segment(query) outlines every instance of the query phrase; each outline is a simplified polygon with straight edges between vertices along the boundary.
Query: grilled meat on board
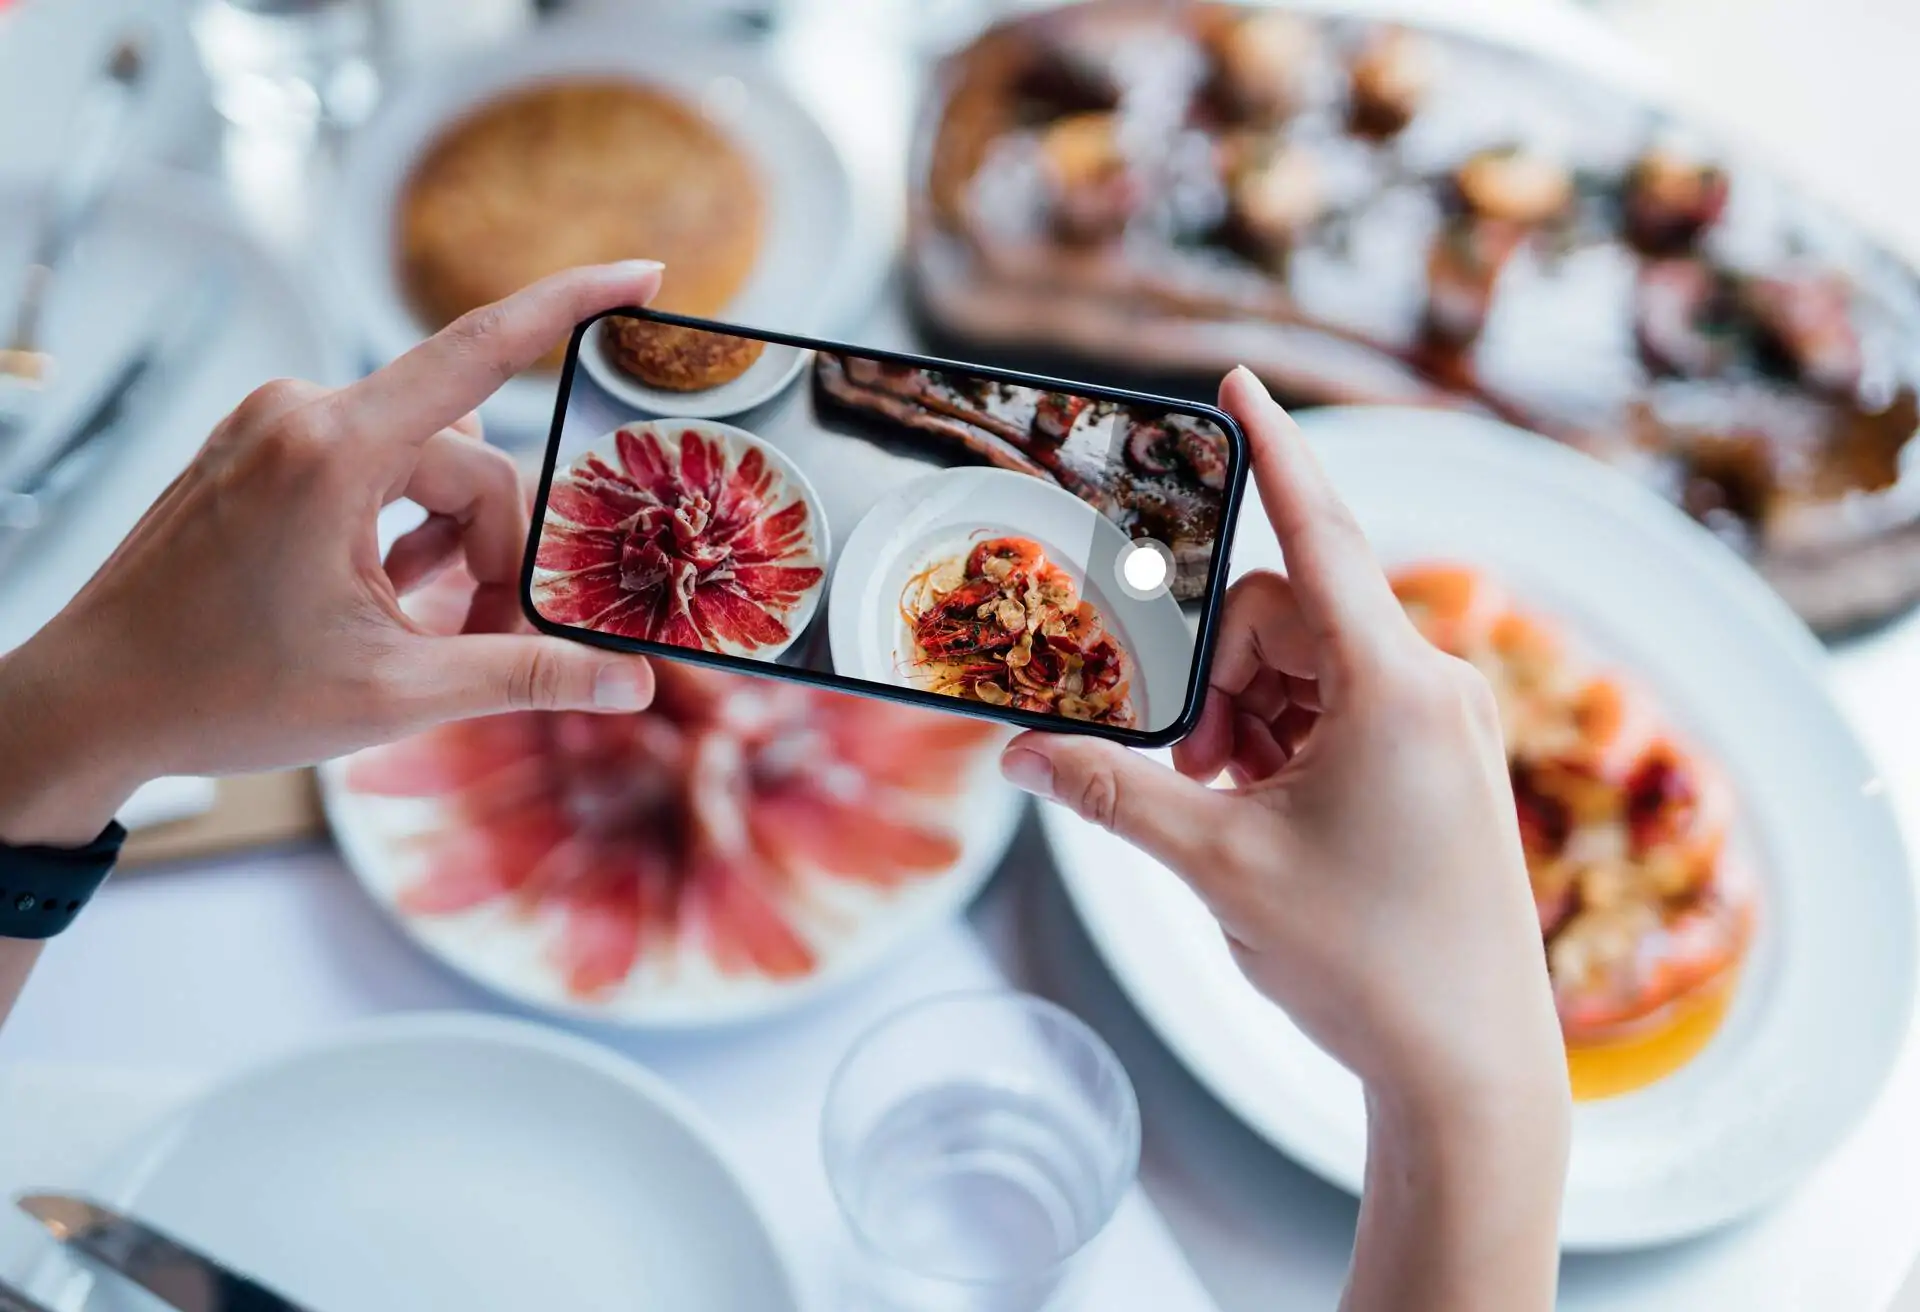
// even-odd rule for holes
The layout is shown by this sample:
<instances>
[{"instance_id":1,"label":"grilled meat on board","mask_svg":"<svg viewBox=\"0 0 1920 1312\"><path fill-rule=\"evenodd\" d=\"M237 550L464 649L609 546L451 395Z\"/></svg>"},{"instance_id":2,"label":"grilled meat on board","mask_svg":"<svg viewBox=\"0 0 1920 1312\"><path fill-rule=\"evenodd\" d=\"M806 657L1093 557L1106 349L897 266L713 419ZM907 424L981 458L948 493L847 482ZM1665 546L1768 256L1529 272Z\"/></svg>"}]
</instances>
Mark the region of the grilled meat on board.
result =
<instances>
[{"instance_id":1,"label":"grilled meat on board","mask_svg":"<svg viewBox=\"0 0 1920 1312\"><path fill-rule=\"evenodd\" d=\"M1054 482L1093 507L1132 538L1153 537L1171 550L1176 563L1172 595L1187 601L1204 593L1230 458L1225 437L1210 423L1185 415L1146 411L1112 402L878 360L821 352L816 356L815 381L825 412L835 407L909 428L985 463Z\"/></svg>"}]
</instances>

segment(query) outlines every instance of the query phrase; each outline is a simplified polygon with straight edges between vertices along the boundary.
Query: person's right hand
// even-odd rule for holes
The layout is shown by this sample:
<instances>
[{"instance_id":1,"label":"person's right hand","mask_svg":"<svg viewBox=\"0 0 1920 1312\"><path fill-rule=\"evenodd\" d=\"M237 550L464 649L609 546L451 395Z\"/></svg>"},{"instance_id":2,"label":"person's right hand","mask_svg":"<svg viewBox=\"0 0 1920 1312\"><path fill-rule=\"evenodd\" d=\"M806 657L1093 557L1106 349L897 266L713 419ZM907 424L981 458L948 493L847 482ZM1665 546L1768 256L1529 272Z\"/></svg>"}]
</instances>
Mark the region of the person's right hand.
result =
<instances>
[{"instance_id":1,"label":"person's right hand","mask_svg":"<svg viewBox=\"0 0 1920 1312\"><path fill-rule=\"evenodd\" d=\"M1218 919L1246 977L1364 1083L1370 1112L1367 1196L1351 1294L1354 1307L1532 1309L1552 1303L1557 1211L1571 1117L1566 1067L1492 692L1477 670L1427 644L1403 612L1353 516L1338 498L1294 423L1244 368L1224 381L1220 401L1249 434L1254 479L1286 560L1287 574L1256 570L1230 589L1200 723L1173 752L1179 772L1096 737L1026 733L1009 744L1002 766L1015 783L1059 802L1144 849L1182 876ZM1204 786L1226 771L1234 788Z\"/></svg>"},{"instance_id":2,"label":"person's right hand","mask_svg":"<svg viewBox=\"0 0 1920 1312\"><path fill-rule=\"evenodd\" d=\"M1522 1080L1535 1087L1565 1078L1561 1045L1491 690L1477 670L1427 644L1404 614L1351 514L1335 494L1297 428L1248 371L1236 370L1221 387L1221 403L1249 433L1253 474L1287 562L1287 575L1255 570L1229 590L1200 724L1173 752L1180 774L1096 738L1025 734L1010 746L1005 763L1013 780L1053 797L1153 854L1185 878L1219 919L1246 976L1372 1088L1477 1091ZM1236 788L1202 787L1225 769Z\"/></svg>"}]
</instances>

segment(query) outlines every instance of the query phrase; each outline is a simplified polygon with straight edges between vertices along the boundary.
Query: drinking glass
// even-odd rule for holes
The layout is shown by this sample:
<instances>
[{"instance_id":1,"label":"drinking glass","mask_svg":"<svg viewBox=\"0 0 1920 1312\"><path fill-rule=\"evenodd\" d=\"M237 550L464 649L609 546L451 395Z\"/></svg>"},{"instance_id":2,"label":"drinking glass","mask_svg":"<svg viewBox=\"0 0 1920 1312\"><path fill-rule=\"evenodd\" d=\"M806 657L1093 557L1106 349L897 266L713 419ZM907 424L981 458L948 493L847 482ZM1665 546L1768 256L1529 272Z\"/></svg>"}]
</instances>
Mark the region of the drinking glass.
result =
<instances>
[{"instance_id":1,"label":"drinking glass","mask_svg":"<svg viewBox=\"0 0 1920 1312\"><path fill-rule=\"evenodd\" d=\"M322 126L346 127L370 110L379 88L372 60L375 19L373 0L199 0L192 11L192 29L219 113L238 127L290 138L309 136Z\"/></svg>"},{"instance_id":2,"label":"drinking glass","mask_svg":"<svg viewBox=\"0 0 1920 1312\"><path fill-rule=\"evenodd\" d=\"M1139 1114L1132 1086L1114 1053L1086 1025L1050 1002L1009 991L940 996L907 1008L868 1031L845 1057L830 1085L824 1114L823 1145L829 1182L854 1239L844 1304L868 1312L1037 1312L1067 1307L1092 1249L1136 1175L1140 1140Z\"/></svg>"}]
</instances>

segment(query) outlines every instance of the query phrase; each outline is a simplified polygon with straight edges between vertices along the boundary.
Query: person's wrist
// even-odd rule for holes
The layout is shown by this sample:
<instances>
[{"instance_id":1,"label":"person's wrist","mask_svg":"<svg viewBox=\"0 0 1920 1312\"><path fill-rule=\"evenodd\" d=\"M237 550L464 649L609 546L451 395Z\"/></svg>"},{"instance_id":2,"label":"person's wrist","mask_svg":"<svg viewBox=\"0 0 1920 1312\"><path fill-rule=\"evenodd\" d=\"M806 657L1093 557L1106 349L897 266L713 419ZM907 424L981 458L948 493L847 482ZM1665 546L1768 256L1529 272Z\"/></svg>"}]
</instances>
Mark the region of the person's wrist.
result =
<instances>
[{"instance_id":1,"label":"person's wrist","mask_svg":"<svg viewBox=\"0 0 1920 1312\"><path fill-rule=\"evenodd\" d=\"M1416 1163L1430 1179L1467 1179L1491 1171L1510 1172L1517 1180L1536 1177L1543 1191L1556 1196L1571 1136L1571 1100L1563 1050L1556 1041L1548 1051L1514 1050L1509 1061L1388 1082L1369 1082L1365 1086L1370 1141L1403 1162Z\"/></svg>"},{"instance_id":2,"label":"person's wrist","mask_svg":"<svg viewBox=\"0 0 1920 1312\"><path fill-rule=\"evenodd\" d=\"M43 634L0 658L0 841L15 845L75 846L89 842L104 829L133 790L159 772L147 766L129 719L114 710L109 688L90 688L84 663L69 653L50 653Z\"/></svg>"}]
</instances>

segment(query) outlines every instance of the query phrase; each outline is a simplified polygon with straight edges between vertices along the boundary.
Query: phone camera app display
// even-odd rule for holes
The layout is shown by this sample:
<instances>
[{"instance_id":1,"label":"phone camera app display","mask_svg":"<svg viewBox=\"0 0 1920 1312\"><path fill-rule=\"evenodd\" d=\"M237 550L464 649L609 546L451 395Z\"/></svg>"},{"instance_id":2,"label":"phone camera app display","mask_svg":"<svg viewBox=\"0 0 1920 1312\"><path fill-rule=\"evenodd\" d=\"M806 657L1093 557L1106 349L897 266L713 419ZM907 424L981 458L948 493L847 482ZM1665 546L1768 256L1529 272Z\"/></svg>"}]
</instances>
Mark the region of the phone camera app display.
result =
<instances>
[{"instance_id":1,"label":"phone camera app display","mask_svg":"<svg viewBox=\"0 0 1920 1312\"><path fill-rule=\"evenodd\" d=\"M1193 675L1198 605L1208 586L1232 456L1228 436L1208 417L845 352L825 352L616 312L592 323L582 337L536 547L530 600L545 621L598 633L761 661L1121 729L1158 732L1179 720Z\"/></svg>"}]
</instances>

